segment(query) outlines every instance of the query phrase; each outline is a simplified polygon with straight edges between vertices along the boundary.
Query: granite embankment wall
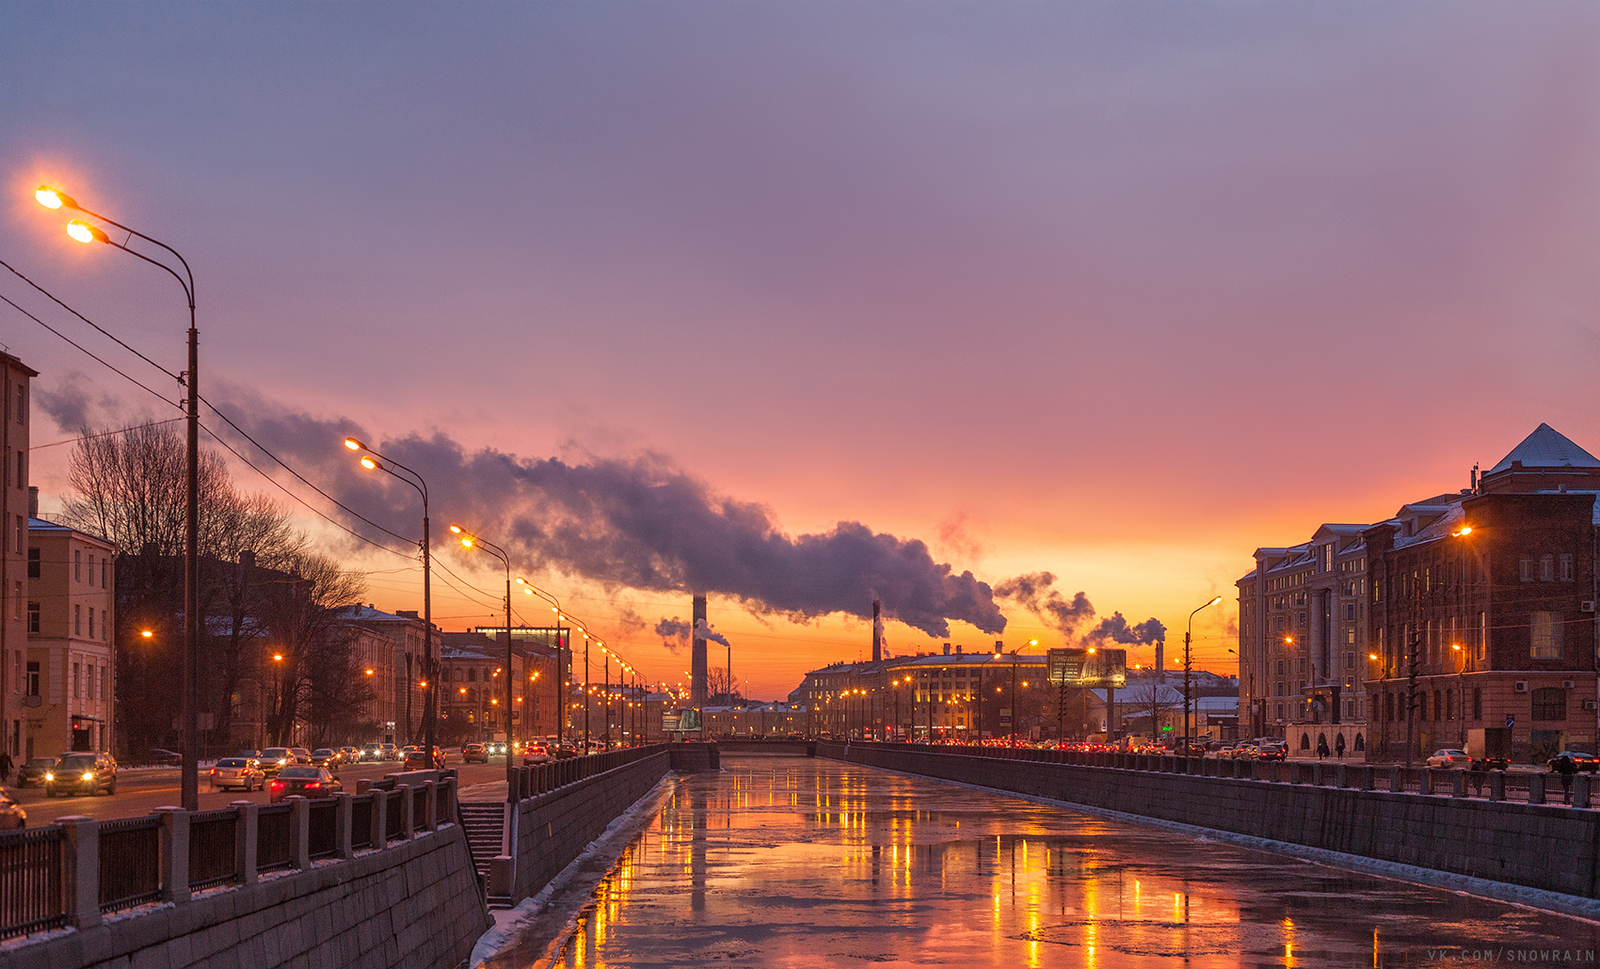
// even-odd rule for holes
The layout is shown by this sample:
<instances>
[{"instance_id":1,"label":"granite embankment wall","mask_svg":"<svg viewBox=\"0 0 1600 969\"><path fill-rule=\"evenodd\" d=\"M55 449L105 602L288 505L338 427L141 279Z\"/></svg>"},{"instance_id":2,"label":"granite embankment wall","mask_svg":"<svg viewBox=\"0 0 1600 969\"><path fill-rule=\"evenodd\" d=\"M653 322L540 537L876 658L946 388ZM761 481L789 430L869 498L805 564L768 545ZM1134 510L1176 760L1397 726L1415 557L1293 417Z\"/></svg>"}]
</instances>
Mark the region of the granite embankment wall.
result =
<instances>
[{"instance_id":1,"label":"granite embankment wall","mask_svg":"<svg viewBox=\"0 0 1600 969\"><path fill-rule=\"evenodd\" d=\"M293 863L287 870L256 872L253 830L260 805L246 804L239 842L246 882L191 892L181 868L189 853L187 812L170 812L162 845L165 900L101 917L95 903L95 822L81 818L79 836L65 861L80 871L68 879L68 891L80 895L79 916L65 928L7 941L0 950L0 967L7 969L315 969L448 969L465 963L478 936L491 925L462 828L452 820L453 786L435 807L432 789L425 799L405 787L402 823L390 825L381 801L369 817L382 847L353 850L349 800L339 806L338 857L312 861L308 851L309 809L296 804L291 831ZM127 864L123 859L105 858L107 865ZM425 804L426 818L412 813Z\"/></svg>"},{"instance_id":2,"label":"granite embankment wall","mask_svg":"<svg viewBox=\"0 0 1600 969\"><path fill-rule=\"evenodd\" d=\"M671 770L691 771L708 768L713 759L703 745L695 744L660 745L644 757L573 783L516 801L512 849L515 865L498 865L491 869L489 895L508 897L513 903L537 894L604 832L609 824L646 795ZM511 885L500 883L509 878Z\"/></svg>"},{"instance_id":3,"label":"granite embankment wall","mask_svg":"<svg viewBox=\"0 0 1600 969\"><path fill-rule=\"evenodd\" d=\"M1123 757L1119 767L1064 762L1073 755L1049 751L997 751L984 756L962 748L818 742L818 755L848 762L1313 848L1591 899L1600 897L1600 810L1556 805L1480 800L1451 796L1200 775L1197 760Z\"/></svg>"}]
</instances>

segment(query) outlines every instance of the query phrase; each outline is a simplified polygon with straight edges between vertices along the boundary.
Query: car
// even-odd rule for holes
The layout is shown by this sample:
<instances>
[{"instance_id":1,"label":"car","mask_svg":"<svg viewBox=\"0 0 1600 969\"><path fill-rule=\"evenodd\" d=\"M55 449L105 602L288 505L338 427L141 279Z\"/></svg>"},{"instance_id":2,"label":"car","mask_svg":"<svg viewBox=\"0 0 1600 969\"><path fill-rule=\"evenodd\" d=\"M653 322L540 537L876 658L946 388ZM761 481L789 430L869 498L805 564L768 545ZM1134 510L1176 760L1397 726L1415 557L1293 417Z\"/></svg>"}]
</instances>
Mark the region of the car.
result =
<instances>
[{"instance_id":1,"label":"car","mask_svg":"<svg viewBox=\"0 0 1600 969\"><path fill-rule=\"evenodd\" d=\"M291 747L290 750L293 754L297 763L303 766L312 764L312 754L307 748L301 747Z\"/></svg>"},{"instance_id":2,"label":"car","mask_svg":"<svg viewBox=\"0 0 1600 969\"><path fill-rule=\"evenodd\" d=\"M331 769L338 766L338 755L332 748L319 748L311 753L310 758L311 766L324 767Z\"/></svg>"},{"instance_id":3,"label":"car","mask_svg":"<svg viewBox=\"0 0 1600 969\"><path fill-rule=\"evenodd\" d=\"M547 751L545 747L535 743L530 743L523 749L522 762L524 766L548 763L554 759Z\"/></svg>"},{"instance_id":4,"label":"car","mask_svg":"<svg viewBox=\"0 0 1600 969\"><path fill-rule=\"evenodd\" d=\"M1285 760L1287 755L1287 745L1282 742L1269 742L1256 744L1254 757L1258 760Z\"/></svg>"},{"instance_id":5,"label":"car","mask_svg":"<svg viewBox=\"0 0 1600 969\"><path fill-rule=\"evenodd\" d=\"M491 742L487 744L488 752L491 756L504 756L507 751L507 746L505 742Z\"/></svg>"},{"instance_id":6,"label":"car","mask_svg":"<svg viewBox=\"0 0 1600 969\"><path fill-rule=\"evenodd\" d=\"M263 750L260 760L260 765L266 776L270 778L278 775L281 770L295 763L294 758L289 748L281 747L271 747Z\"/></svg>"},{"instance_id":7,"label":"car","mask_svg":"<svg viewBox=\"0 0 1600 969\"><path fill-rule=\"evenodd\" d=\"M266 775L257 759L241 757L220 758L209 771L209 779L214 790L227 790L236 788L245 792L257 789L264 789L266 784Z\"/></svg>"},{"instance_id":8,"label":"car","mask_svg":"<svg viewBox=\"0 0 1600 969\"><path fill-rule=\"evenodd\" d=\"M43 786L45 774L49 772L55 765L57 758L53 757L33 757L19 768L16 787L21 788L33 786Z\"/></svg>"},{"instance_id":9,"label":"car","mask_svg":"<svg viewBox=\"0 0 1600 969\"><path fill-rule=\"evenodd\" d=\"M1465 769L1470 766L1471 759L1465 751L1457 749L1439 749L1426 759L1428 768L1457 769L1455 768Z\"/></svg>"},{"instance_id":10,"label":"car","mask_svg":"<svg viewBox=\"0 0 1600 969\"><path fill-rule=\"evenodd\" d=\"M578 757L578 750L572 743L561 743L556 749L556 757L559 759Z\"/></svg>"},{"instance_id":11,"label":"car","mask_svg":"<svg viewBox=\"0 0 1600 969\"><path fill-rule=\"evenodd\" d=\"M260 760L262 755L260 750L254 749L246 749L238 752L233 756L247 759Z\"/></svg>"},{"instance_id":12,"label":"car","mask_svg":"<svg viewBox=\"0 0 1600 969\"><path fill-rule=\"evenodd\" d=\"M399 749L392 743L385 743L381 745L381 759L385 761L390 761L401 760L403 755Z\"/></svg>"},{"instance_id":13,"label":"car","mask_svg":"<svg viewBox=\"0 0 1600 969\"><path fill-rule=\"evenodd\" d=\"M331 797L343 791L341 780L326 768L301 765L289 765L269 785L269 800L274 804L289 796L298 795L313 798Z\"/></svg>"},{"instance_id":14,"label":"car","mask_svg":"<svg viewBox=\"0 0 1600 969\"><path fill-rule=\"evenodd\" d=\"M158 748L154 748L145 757L146 762L153 765L168 766L182 766L182 756L179 752Z\"/></svg>"},{"instance_id":15,"label":"car","mask_svg":"<svg viewBox=\"0 0 1600 969\"><path fill-rule=\"evenodd\" d=\"M409 770L442 769L446 759L443 750L436 746L433 750L432 764L431 764L423 747L408 747L404 761L404 767Z\"/></svg>"},{"instance_id":16,"label":"car","mask_svg":"<svg viewBox=\"0 0 1600 969\"><path fill-rule=\"evenodd\" d=\"M465 744L462 748L463 762L468 763L487 763L488 757L484 744L474 742Z\"/></svg>"},{"instance_id":17,"label":"car","mask_svg":"<svg viewBox=\"0 0 1600 969\"><path fill-rule=\"evenodd\" d=\"M26 826L27 815L23 808L14 801L5 790L0 789L0 829L20 829Z\"/></svg>"},{"instance_id":18,"label":"car","mask_svg":"<svg viewBox=\"0 0 1600 969\"><path fill-rule=\"evenodd\" d=\"M1582 751L1569 749L1562 751L1548 761L1548 766L1551 771L1563 773L1573 773L1580 771L1595 774L1600 767L1600 761L1594 754Z\"/></svg>"},{"instance_id":19,"label":"car","mask_svg":"<svg viewBox=\"0 0 1600 969\"><path fill-rule=\"evenodd\" d=\"M61 754L55 764L45 775L45 792L47 797L53 797L59 794L82 793L97 794L103 791L108 795L115 794L117 765L115 761L109 754L88 752L69 752Z\"/></svg>"},{"instance_id":20,"label":"car","mask_svg":"<svg viewBox=\"0 0 1600 969\"><path fill-rule=\"evenodd\" d=\"M346 745L338 748L341 764L354 764L359 762L359 751L353 746Z\"/></svg>"},{"instance_id":21,"label":"car","mask_svg":"<svg viewBox=\"0 0 1600 969\"><path fill-rule=\"evenodd\" d=\"M369 743L362 747L359 754L359 761L364 762L376 762L383 759L383 752L382 745L375 743Z\"/></svg>"}]
</instances>

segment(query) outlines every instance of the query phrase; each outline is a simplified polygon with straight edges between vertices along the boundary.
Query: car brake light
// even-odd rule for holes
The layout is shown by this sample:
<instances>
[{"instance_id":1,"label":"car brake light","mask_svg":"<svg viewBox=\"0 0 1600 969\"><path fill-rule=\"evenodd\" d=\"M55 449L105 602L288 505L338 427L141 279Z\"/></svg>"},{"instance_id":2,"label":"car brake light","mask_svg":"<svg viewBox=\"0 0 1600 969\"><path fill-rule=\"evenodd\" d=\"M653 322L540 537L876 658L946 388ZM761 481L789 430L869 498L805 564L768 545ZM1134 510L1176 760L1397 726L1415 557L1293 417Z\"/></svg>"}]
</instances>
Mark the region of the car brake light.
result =
<instances>
[{"instance_id":1,"label":"car brake light","mask_svg":"<svg viewBox=\"0 0 1600 969\"><path fill-rule=\"evenodd\" d=\"M322 785L319 780L306 784L304 789L308 790L315 789L320 789Z\"/></svg>"},{"instance_id":2,"label":"car brake light","mask_svg":"<svg viewBox=\"0 0 1600 969\"><path fill-rule=\"evenodd\" d=\"M274 780L271 785L271 788L274 792L283 790L285 786L285 782L278 780Z\"/></svg>"},{"instance_id":3,"label":"car brake light","mask_svg":"<svg viewBox=\"0 0 1600 969\"><path fill-rule=\"evenodd\" d=\"M215 776L218 770L214 767L209 770L209 775Z\"/></svg>"}]
</instances>

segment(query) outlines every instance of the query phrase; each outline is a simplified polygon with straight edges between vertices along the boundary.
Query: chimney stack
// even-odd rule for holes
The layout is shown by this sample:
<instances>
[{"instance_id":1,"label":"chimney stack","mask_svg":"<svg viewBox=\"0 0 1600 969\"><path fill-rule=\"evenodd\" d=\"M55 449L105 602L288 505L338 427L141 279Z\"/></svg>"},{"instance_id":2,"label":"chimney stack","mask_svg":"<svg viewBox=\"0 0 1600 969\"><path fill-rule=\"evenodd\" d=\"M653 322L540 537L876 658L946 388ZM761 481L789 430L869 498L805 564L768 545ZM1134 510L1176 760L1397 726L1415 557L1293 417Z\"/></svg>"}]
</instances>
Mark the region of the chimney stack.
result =
<instances>
[{"instance_id":1,"label":"chimney stack","mask_svg":"<svg viewBox=\"0 0 1600 969\"><path fill-rule=\"evenodd\" d=\"M707 627L707 598L701 594L693 597L693 617L691 683L691 699L694 706L698 708L706 704L708 692L708 673L707 642L698 631Z\"/></svg>"},{"instance_id":2,"label":"chimney stack","mask_svg":"<svg viewBox=\"0 0 1600 969\"><path fill-rule=\"evenodd\" d=\"M943 654L947 656L951 654L952 643L943 643Z\"/></svg>"},{"instance_id":3,"label":"chimney stack","mask_svg":"<svg viewBox=\"0 0 1600 969\"><path fill-rule=\"evenodd\" d=\"M998 655L1003 653L1003 640L996 640L994 646L994 653Z\"/></svg>"},{"instance_id":4,"label":"chimney stack","mask_svg":"<svg viewBox=\"0 0 1600 969\"><path fill-rule=\"evenodd\" d=\"M872 602L873 632L873 640L872 659L875 664L883 660L882 652L882 634L881 601L875 598Z\"/></svg>"}]
</instances>

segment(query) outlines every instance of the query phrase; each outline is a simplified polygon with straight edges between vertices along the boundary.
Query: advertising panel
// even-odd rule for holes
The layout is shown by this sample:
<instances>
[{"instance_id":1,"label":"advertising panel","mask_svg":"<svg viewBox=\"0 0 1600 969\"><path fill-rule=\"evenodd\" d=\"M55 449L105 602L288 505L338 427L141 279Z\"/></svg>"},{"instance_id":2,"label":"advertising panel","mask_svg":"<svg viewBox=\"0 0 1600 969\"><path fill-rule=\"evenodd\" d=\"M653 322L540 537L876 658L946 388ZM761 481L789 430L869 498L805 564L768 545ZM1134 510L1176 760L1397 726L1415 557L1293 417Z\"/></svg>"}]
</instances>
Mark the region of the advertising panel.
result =
<instances>
[{"instance_id":1,"label":"advertising panel","mask_svg":"<svg viewBox=\"0 0 1600 969\"><path fill-rule=\"evenodd\" d=\"M1125 688L1127 679L1126 668L1126 649L1057 648L1049 650L1047 658L1049 683L1054 686L1094 688Z\"/></svg>"}]
</instances>

